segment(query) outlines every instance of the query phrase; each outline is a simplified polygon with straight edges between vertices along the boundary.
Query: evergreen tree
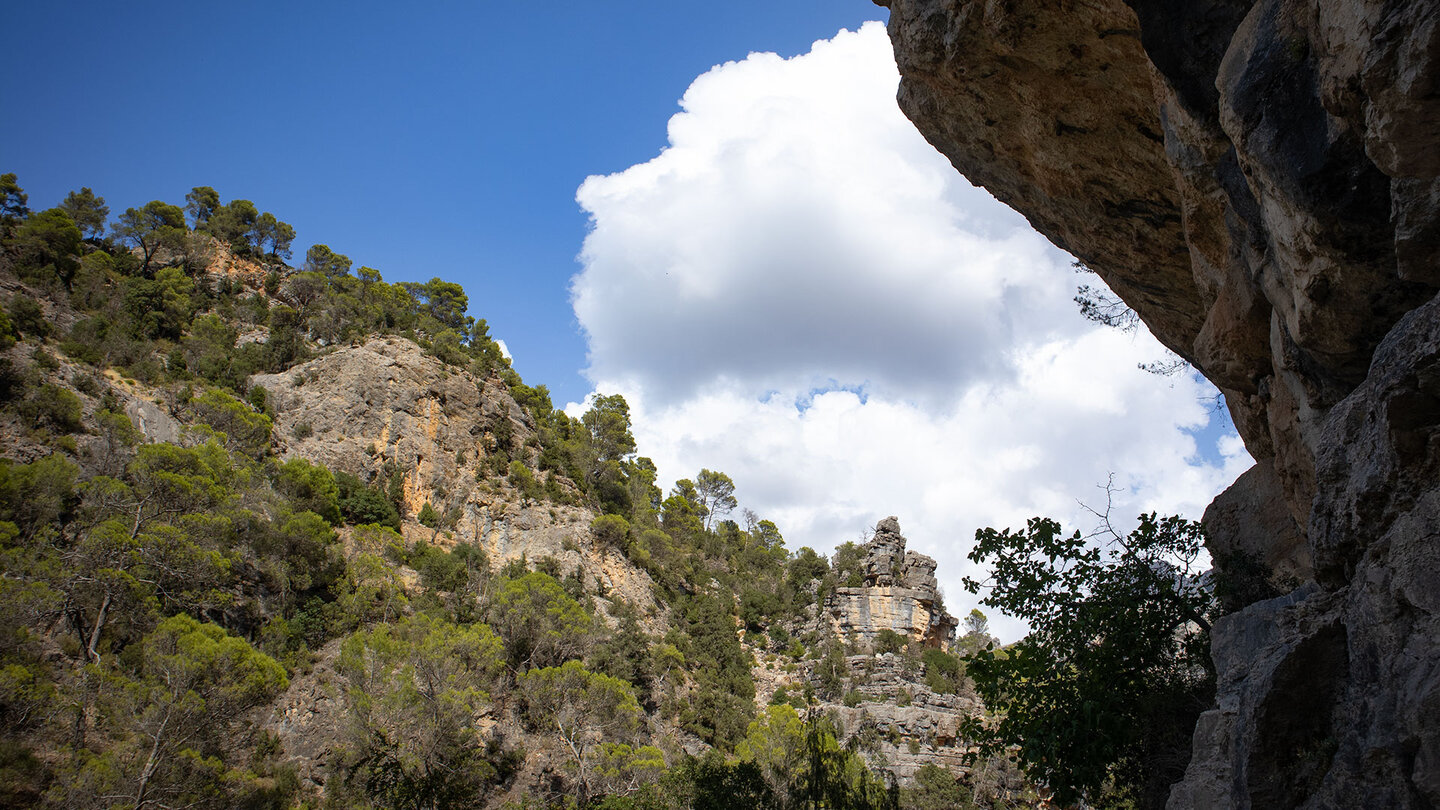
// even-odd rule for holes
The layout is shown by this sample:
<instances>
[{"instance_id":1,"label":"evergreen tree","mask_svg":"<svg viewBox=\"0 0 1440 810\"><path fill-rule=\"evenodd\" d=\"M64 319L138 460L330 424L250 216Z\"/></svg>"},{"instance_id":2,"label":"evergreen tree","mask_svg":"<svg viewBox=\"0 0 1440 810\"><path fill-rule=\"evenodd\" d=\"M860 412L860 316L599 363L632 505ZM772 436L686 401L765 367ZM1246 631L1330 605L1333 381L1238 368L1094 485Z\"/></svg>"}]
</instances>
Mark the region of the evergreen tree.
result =
<instances>
[{"instance_id":1,"label":"evergreen tree","mask_svg":"<svg viewBox=\"0 0 1440 810\"><path fill-rule=\"evenodd\" d=\"M97 239L102 236L105 230L109 214L109 209L103 198L98 196L88 187L84 187L78 192L70 191L60 207L81 230L87 239Z\"/></svg>"},{"instance_id":2,"label":"evergreen tree","mask_svg":"<svg viewBox=\"0 0 1440 810\"><path fill-rule=\"evenodd\" d=\"M180 208L155 199L139 209L129 208L120 217L114 233L117 238L132 243L142 251L142 272L149 274L151 263L157 251L164 249L179 249L186 233L184 215Z\"/></svg>"}]
</instances>

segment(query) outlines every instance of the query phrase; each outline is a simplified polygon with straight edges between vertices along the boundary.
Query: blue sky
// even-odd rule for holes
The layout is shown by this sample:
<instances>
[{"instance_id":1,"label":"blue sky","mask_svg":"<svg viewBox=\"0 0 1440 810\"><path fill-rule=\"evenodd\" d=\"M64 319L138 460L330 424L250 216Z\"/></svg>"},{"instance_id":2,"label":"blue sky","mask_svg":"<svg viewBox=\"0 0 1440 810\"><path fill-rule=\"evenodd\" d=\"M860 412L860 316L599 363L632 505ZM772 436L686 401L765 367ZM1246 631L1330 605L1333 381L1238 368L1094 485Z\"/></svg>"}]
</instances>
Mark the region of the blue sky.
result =
<instances>
[{"instance_id":1,"label":"blue sky","mask_svg":"<svg viewBox=\"0 0 1440 810\"><path fill-rule=\"evenodd\" d=\"M38 210L85 185L107 198L113 214L156 198L179 203L193 185L213 185L225 199L246 198L297 227L296 257L319 241L396 281L441 277L466 286L473 316L487 318L529 384L544 383L577 416L591 392L626 396L641 453L655 459L663 486L709 467L732 475L740 504L779 524L790 546L828 550L895 514L915 549L936 557L950 608L962 616L975 602L958 587L962 575L983 576L964 558L976 530L1046 515L1087 531L1113 480L1116 521L1150 510L1194 516L1250 462L1206 382L1190 375L1159 377L1136 368L1164 356L1154 338L1096 326L1078 315L1071 261L985 192L970 185L905 120L893 102L898 78L878 8L866 0L817 2L571 4L546 12L515 4L29 4L3 12L10 68L0 74L0 172L16 172ZM1019 626L992 616L1002 638L1018 635Z\"/></svg>"},{"instance_id":2,"label":"blue sky","mask_svg":"<svg viewBox=\"0 0 1440 810\"><path fill-rule=\"evenodd\" d=\"M0 171L15 171L35 208L55 205L68 191L87 185L108 200L113 214L156 198L178 203L193 185L213 185L225 199L247 198L297 227L297 254L319 241L394 280L445 278L466 286L475 316L484 317L516 356L516 367L529 382L549 384L558 402L584 397L585 345L569 307L567 286L587 223L573 196L586 175L615 172L652 157L665 143L665 124L691 81L714 65L762 50L790 56L808 50L812 42L886 13L868 0L719 3L315 3L11 3L0 16L6 31L7 69L0 72L0 101L7 122L0 130Z\"/></svg>"}]
</instances>

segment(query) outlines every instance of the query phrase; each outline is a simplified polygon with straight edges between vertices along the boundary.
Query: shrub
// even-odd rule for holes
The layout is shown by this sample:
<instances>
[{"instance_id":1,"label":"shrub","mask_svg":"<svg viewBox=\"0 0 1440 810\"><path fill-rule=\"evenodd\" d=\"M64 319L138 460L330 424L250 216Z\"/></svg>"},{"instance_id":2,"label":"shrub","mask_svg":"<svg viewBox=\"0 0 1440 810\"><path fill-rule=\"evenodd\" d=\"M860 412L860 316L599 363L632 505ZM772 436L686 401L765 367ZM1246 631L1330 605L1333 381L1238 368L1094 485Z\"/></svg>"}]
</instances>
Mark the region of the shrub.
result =
<instances>
[{"instance_id":1,"label":"shrub","mask_svg":"<svg viewBox=\"0 0 1440 810\"><path fill-rule=\"evenodd\" d=\"M72 386L80 392L92 397L101 395L101 386L98 380L92 374L77 372L71 375L70 381Z\"/></svg>"},{"instance_id":2,"label":"shrub","mask_svg":"<svg viewBox=\"0 0 1440 810\"><path fill-rule=\"evenodd\" d=\"M277 488L291 499L297 511L312 511L332 525L340 524L339 492L335 479L329 470L323 466L312 464L304 459L293 459L280 467L277 483Z\"/></svg>"},{"instance_id":3,"label":"shrub","mask_svg":"<svg viewBox=\"0 0 1440 810\"><path fill-rule=\"evenodd\" d=\"M425 587L432 590L455 591L461 588L469 578L463 557L458 554L452 554L420 540L409 556L409 565L418 572Z\"/></svg>"},{"instance_id":4,"label":"shrub","mask_svg":"<svg viewBox=\"0 0 1440 810\"><path fill-rule=\"evenodd\" d=\"M21 415L28 418L37 425L47 425L64 433L79 432L83 430L82 416L83 412L81 401L72 391L50 384L46 384L32 391L20 408Z\"/></svg>"},{"instance_id":5,"label":"shrub","mask_svg":"<svg viewBox=\"0 0 1440 810\"><path fill-rule=\"evenodd\" d=\"M267 390L264 386L258 384L251 387L247 396L249 402L256 411L273 417L273 408Z\"/></svg>"},{"instance_id":6,"label":"shrub","mask_svg":"<svg viewBox=\"0 0 1440 810\"><path fill-rule=\"evenodd\" d=\"M929 648L923 653L922 660L925 666L925 683L930 689L938 694L950 694L958 691L963 673L963 668L960 659L939 649Z\"/></svg>"},{"instance_id":7,"label":"shrub","mask_svg":"<svg viewBox=\"0 0 1440 810\"><path fill-rule=\"evenodd\" d=\"M880 654L900 652L907 646L909 639L889 628L885 628L878 632L875 642L875 651Z\"/></svg>"},{"instance_id":8,"label":"shrub","mask_svg":"<svg viewBox=\"0 0 1440 810\"><path fill-rule=\"evenodd\" d=\"M0 350L4 350L9 348L14 345L18 336L18 333L13 322L3 308L0 308Z\"/></svg>"},{"instance_id":9,"label":"shrub","mask_svg":"<svg viewBox=\"0 0 1440 810\"><path fill-rule=\"evenodd\" d=\"M42 347L36 347L32 354L32 359L37 368L47 371L52 371L57 370L60 366L59 361L52 355Z\"/></svg>"},{"instance_id":10,"label":"shrub","mask_svg":"<svg viewBox=\"0 0 1440 810\"><path fill-rule=\"evenodd\" d=\"M593 534L600 543L622 550L626 549L626 540L629 534L629 523L622 517L618 515L601 515L593 520L590 527Z\"/></svg>"},{"instance_id":11,"label":"shrub","mask_svg":"<svg viewBox=\"0 0 1440 810\"><path fill-rule=\"evenodd\" d=\"M514 487L520 491L523 497L530 498L538 498L542 490L540 486L529 469L519 460L511 462L508 466L508 480Z\"/></svg>"},{"instance_id":12,"label":"shrub","mask_svg":"<svg viewBox=\"0 0 1440 810\"><path fill-rule=\"evenodd\" d=\"M266 415L255 412L245 403L221 391L211 389L196 397L190 404L199 417L201 421L226 435L228 445L234 450L254 458L260 458L269 450L272 422Z\"/></svg>"},{"instance_id":13,"label":"shrub","mask_svg":"<svg viewBox=\"0 0 1440 810\"><path fill-rule=\"evenodd\" d=\"M51 325L45 318L42 308L34 299L22 294L17 294L11 299L8 309L13 328L20 336L44 338L48 337L51 332Z\"/></svg>"}]
</instances>

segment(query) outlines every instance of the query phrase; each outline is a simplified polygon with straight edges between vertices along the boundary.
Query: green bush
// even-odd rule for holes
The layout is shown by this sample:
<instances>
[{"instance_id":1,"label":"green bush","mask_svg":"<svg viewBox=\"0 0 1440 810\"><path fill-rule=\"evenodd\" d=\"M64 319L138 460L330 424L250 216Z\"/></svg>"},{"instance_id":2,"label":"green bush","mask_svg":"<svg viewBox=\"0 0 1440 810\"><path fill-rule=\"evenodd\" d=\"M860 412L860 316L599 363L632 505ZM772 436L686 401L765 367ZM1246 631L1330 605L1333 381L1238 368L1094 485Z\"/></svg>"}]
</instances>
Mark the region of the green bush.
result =
<instances>
[{"instance_id":1,"label":"green bush","mask_svg":"<svg viewBox=\"0 0 1440 810\"><path fill-rule=\"evenodd\" d=\"M619 549L623 551L626 547L630 528L628 521L618 515L601 515L593 520L590 528L595 537L601 544Z\"/></svg>"},{"instance_id":2,"label":"green bush","mask_svg":"<svg viewBox=\"0 0 1440 810\"><path fill-rule=\"evenodd\" d=\"M32 298L23 294L16 294L9 303L8 310L13 329L18 332L19 336L45 338L50 335L52 328L39 304Z\"/></svg>"},{"instance_id":3,"label":"green bush","mask_svg":"<svg viewBox=\"0 0 1440 810\"><path fill-rule=\"evenodd\" d=\"M189 405L202 422L225 434L229 448L253 458L263 457L269 451L272 425L271 420L263 414L257 413L247 404L222 391L211 389L196 397Z\"/></svg>"},{"instance_id":4,"label":"green bush","mask_svg":"<svg viewBox=\"0 0 1440 810\"><path fill-rule=\"evenodd\" d=\"M53 371L58 369L60 365L57 359L42 347L36 347L32 353L32 359L36 367L44 371Z\"/></svg>"},{"instance_id":5,"label":"green bush","mask_svg":"<svg viewBox=\"0 0 1440 810\"><path fill-rule=\"evenodd\" d=\"M363 484L357 477L343 472L334 473L339 499L338 505L341 513L347 523L358 525L375 523L386 526L396 530L400 528L401 523L398 513L393 504L384 494Z\"/></svg>"},{"instance_id":6,"label":"green bush","mask_svg":"<svg viewBox=\"0 0 1440 810\"><path fill-rule=\"evenodd\" d=\"M938 694L952 694L958 692L963 674L963 667L960 658L938 649L930 648L924 651L922 658L925 668L925 683L930 689Z\"/></svg>"},{"instance_id":7,"label":"green bush","mask_svg":"<svg viewBox=\"0 0 1440 810\"><path fill-rule=\"evenodd\" d=\"M82 417L83 413L81 401L73 392L52 384L46 384L30 391L29 395L19 408L21 415L31 420L34 424L49 426L63 433L74 433L83 431Z\"/></svg>"},{"instance_id":8,"label":"green bush","mask_svg":"<svg viewBox=\"0 0 1440 810\"><path fill-rule=\"evenodd\" d=\"M14 324L4 309L0 307L0 350L4 350L13 346L19 336Z\"/></svg>"},{"instance_id":9,"label":"green bush","mask_svg":"<svg viewBox=\"0 0 1440 810\"><path fill-rule=\"evenodd\" d=\"M331 472L323 466L313 464L303 459L294 459L280 466L276 482L277 488L291 500L296 511L310 511L319 515L332 525L338 525L341 521L340 498L338 486Z\"/></svg>"},{"instance_id":10,"label":"green bush","mask_svg":"<svg viewBox=\"0 0 1440 810\"><path fill-rule=\"evenodd\" d=\"M909 638L896 632L889 628L883 628L877 635L875 642L875 650L877 654L901 652L908 644Z\"/></svg>"},{"instance_id":11,"label":"green bush","mask_svg":"<svg viewBox=\"0 0 1440 810\"><path fill-rule=\"evenodd\" d=\"M913 787L902 790L902 806L914 810L954 810L976 807L971 791L954 776L945 769L932 763L926 763L917 770L913 777Z\"/></svg>"},{"instance_id":12,"label":"green bush","mask_svg":"<svg viewBox=\"0 0 1440 810\"><path fill-rule=\"evenodd\" d=\"M508 466L508 479L512 486L521 492L523 497L537 499L541 496L542 489L529 469L519 460L511 462Z\"/></svg>"}]
</instances>

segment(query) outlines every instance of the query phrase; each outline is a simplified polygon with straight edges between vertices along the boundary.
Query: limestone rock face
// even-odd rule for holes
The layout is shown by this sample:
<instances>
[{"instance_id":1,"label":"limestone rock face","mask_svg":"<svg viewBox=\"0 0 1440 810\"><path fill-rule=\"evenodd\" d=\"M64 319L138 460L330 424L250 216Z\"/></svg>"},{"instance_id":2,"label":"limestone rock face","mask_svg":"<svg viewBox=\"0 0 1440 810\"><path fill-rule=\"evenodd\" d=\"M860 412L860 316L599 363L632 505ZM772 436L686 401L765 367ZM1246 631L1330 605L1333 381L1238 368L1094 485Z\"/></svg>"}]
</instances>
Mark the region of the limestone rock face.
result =
<instances>
[{"instance_id":1,"label":"limestone rock face","mask_svg":"<svg viewBox=\"0 0 1440 810\"><path fill-rule=\"evenodd\" d=\"M899 106L962 173L1020 211L1043 233L1098 272L1165 344L1190 361L1220 388L1245 444L1259 464L1215 503L1206 519L1215 551L1248 550L1269 564L1273 576L1315 580L1286 603L1258 602L1217 626L1213 645L1221 680L1217 709L1200 723L1190 773L1172 795L1173 807L1430 806L1440 801L1437 725L1436 532L1440 519L1436 449L1440 418L1435 378L1440 252L1440 5L1432 0L1200 0L1196 2L1020 0L892 0L889 28L902 78Z\"/></svg>"},{"instance_id":2,"label":"limestone rock face","mask_svg":"<svg viewBox=\"0 0 1440 810\"><path fill-rule=\"evenodd\" d=\"M523 556L532 561L546 556L556 558L565 574L580 569L588 588L602 590L640 606L654 606L651 579L615 549L596 543L588 526L595 515L585 508L544 504L523 498L481 467L487 458L506 449L511 458L534 460L526 441L534 433L530 418L515 402L499 378L482 379L426 355L414 342L398 337L377 337L360 346L344 347L279 374L257 375L251 381L267 388L275 411L275 433L283 458L299 457L382 485L392 472L401 475L405 505L413 516L429 501L438 513L455 515L449 535L408 524L406 538L422 537L441 546L462 540L483 546L493 566Z\"/></svg>"},{"instance_id":3,"label":"limestone rock face","mask_svg":"<svg viewBox=\"0 0 1440 810\"><path fill-rule=\"evenodd\" d=\"M947 0L895 0L889 27L902 77L898 102L923 133L961 172L1024 214L1041 232L1096 270L1166 345L1195 364L1222 389L1251 454L1273 462L1292 512L1303 530L1314 493L1313 462L1322 415L1363 379L1374 347L1401 315L1433 296L1440 282L1435 262L1439 170L1429 148L1440 107L1433 90L1436 28L1433 3L1211 0L1174 6L1141 0L1077 4L1048 0L1000 4Z\"/></svg>"},{"instance_id":4,"label":"limestone rock face","mask_svg":"<svg viewBox=\"0 0 1440 810\"><path fill-rule=\"evenodd\" d=\"M406 471L405 494L406 505L417 512L439 483L457 481L461 467L498 450L498 441L507 436L510 449L519 448L531 431L526 414L512 401L503 382L497 379L482 380L427 357L415 343L398 337L378 337L359 347L343 348L279 374L255 376L252 381L267 388L277 414L275 429L285 454L295 454L366 479L379 473L389 463Z\"/></svg>"},{"instance_id":5,"label":"limestone rock face","mask_svg":"<svg viewBox=\"0 0 1440 810\"><path fill-rule=\"evenodd\" d=\"M963 720L984 711L977 697L965 689L959 694L937 694L926 685L924 663L893 652L876 654L875 641L882 631L889 630L926 646L949 650L959 622L941 605L935 576L936 562L926 555L908 550L896 517L881 519L865 549L863 587L840 587L827 597L818 618L821 625L856 652L845 661L853 691L851 705L827 703L822 708L837 713L849 741L869 739L885 769L907 786L922 764L938 764L963 775L968 769L963 757L969 749L958 730ZM806 676L812 689L821 689L813 664Z\"/></svg>"},{"instance_id":6,"label":"limestone rock face","mask_svg":"<svg viewBox=\"0 0 1440 810\"><path fill-rule=\"evenodd\" d=\"M873 732L879 749L879 757L902 784L909 784L917 770L925 764L940 765L959 775L966 772L965 754L970 749L960 733L960 724L966 718L982 713L985 709L973 694L938 694L927 688L918 673L906 672L901 654L888 653L877 656L851 656L847 661L848 670L865 682L855 690L861 697L858 706L833 706L849 736ZM918 748L913 751L909 741L919 742Z\"/></svg>"},{"instance_id":7,"label":"limestone rock face","mask_svg":"<svg viewBox=\"0 0 1440 810\"><path fill-rule=\"evenodd\" d=\"M1269 462L1260 462L1246 472L1208 507L1202 520L1211 553L1217 559L1224 560L1235 554L1245 555L1269 571L1270 585L1277 587L1298 584L1313 578L1313 568L1309 546L1284 501L1277 475Z\"/></svg>"},{"instance_id":8,"label":"limestone rock face","mask_svg":"<svg viewBox=\"0 0 1440 810\"><path fill-rule=\"evenodd\" d=\"M901 653L888 652L880 654L863 653L846 656L845 667L849 677L849 698L843 702L818 699L816 709L839 717L843 743L865 750L872 765L893 775L901 786L911 786L915 773L926 764L940 765L957 775L964 775L974 766L965 759L972 748L960 729L964 720L985 713L984 705L967 686L955 694L938 694L926 685L924 663ZM785 672L771 663L756 663L757 704L766 705L780 686L798 693L807 687L819 694L823 688L813 660L794 673Z\"/></svg>"},{"instance_id":9,"label":"limestone rock face","mask_svg":"<svg viewBox=\"0 0 1440 810\"><path fill-rule=\"evenodd\" d=\"M905 549L906 543L895 517L888 517L878 523L872 540L866 544L865 585L861 587L840 587L826 599L825 610L837 635L851 643L871 645L882 630L889 630L935 647L947 648L954 638L958 620L946 613L939 601L935 571L936 563L931 557Z\"/></svg>"}]
</instances>

